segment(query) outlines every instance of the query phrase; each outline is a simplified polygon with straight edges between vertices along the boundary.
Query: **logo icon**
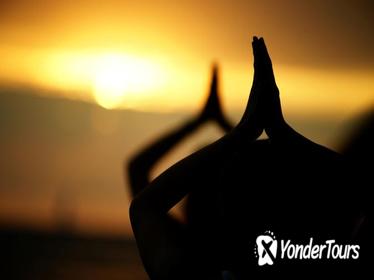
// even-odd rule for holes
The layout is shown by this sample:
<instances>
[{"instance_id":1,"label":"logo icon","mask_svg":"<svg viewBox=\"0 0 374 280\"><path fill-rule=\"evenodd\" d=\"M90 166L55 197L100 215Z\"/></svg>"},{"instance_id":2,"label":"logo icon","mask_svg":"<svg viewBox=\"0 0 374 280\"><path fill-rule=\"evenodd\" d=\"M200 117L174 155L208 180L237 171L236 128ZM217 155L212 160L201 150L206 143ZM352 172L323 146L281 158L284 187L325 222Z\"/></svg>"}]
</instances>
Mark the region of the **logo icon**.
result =
<instances>
[{"instance_id":1,"label":"logo icon","mask_svg":"<svg viewBox=\"0 0 374 280\"><path fill-rule=\"evenodd\" d=\"M258 266L262 266L266 264L271 265L273 265L276 257L277 251L278 243L275 236L273 232L269 231L266 231L263 235L259 235L256 240L255 250L255 254L258 259Z\"/></svg>"}]
</instances>

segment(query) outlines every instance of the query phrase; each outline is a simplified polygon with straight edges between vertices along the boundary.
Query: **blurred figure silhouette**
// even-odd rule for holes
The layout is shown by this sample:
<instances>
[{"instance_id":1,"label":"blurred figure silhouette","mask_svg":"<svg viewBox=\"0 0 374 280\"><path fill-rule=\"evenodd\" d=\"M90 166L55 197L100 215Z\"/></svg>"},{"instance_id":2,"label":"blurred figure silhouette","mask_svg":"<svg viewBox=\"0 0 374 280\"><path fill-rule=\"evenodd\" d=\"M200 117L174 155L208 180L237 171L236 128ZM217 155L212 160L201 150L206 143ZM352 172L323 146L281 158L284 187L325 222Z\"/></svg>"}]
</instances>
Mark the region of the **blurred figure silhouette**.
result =
<instances>
[{"instance_id":1,"label":"blurred figure silhouette","mask_svg":"<svg viewBox=\"0 0 374 280\"><path fill-rule=\"evenodd\" d=\"M278 238L291 239L294 243L305 244L313 237L317 245L333 238L343 244L360 244L361 228L359 224L360 217L366 214L366 206L361 196L366 194L361 189L364 185L345 159L338 154L307 139L293 130L283 118L278 89L276 85L271 62L263 39L254 38L252 43L254 58L254 77L247 107L239 124L222 138L175 164L155 179L135 197L131 204L130 215L133 230L144 266L151 279L220 279L224 277L234 279L247 279L259 277L277 277L284 276L300 278L315 273L320 276L322 272L337 276L351 269L355 272L361 261L297 260L291 263L277 257L275 266L259 267L253 250L257 236L267 230L273 231ZM179 224L170 218L168 211L184 197L193 193L197 199L197 213L192 213L193 219L185 225ZM270 138L266 140L256 140L264 130Z\"/></svg>"},{"instance_id":2,"label":"blurred figure silhouette","mask_svg":"<svg viewBox=\"0 0 374 280\"><path fill-rule=\"evenodd\" d=\"M218 67L215 63L212 68L212 78L207 100L202 110L198 115L198 116L188 121L183 125L167 133L136 154L129 162L129 164L125 163L125 174L128 173L130 190L133 196L135 196L150 184L150 174L152 169L158 161L175 147L180 142L189 136L204 124L210 121L214 122L226 133L230 131L233 127L223 114L222 108L219 97L218 71Z\"/></svg>"}]
</instances>

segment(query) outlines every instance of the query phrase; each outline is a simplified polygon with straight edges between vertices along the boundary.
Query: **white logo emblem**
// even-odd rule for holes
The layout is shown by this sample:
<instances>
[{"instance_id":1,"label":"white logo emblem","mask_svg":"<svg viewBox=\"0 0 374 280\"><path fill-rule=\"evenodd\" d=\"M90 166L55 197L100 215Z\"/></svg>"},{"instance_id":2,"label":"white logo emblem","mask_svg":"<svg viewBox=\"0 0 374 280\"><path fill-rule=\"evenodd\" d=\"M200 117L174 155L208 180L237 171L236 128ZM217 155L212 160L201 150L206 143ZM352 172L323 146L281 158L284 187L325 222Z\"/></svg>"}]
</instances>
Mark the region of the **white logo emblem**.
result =
<instances>
[{"instance_id":1,"label":"white logo emblem","mask_svg":"<svg viewBox=\"0 0 374 280\"><path fill-rule=\"evenodd\" d=\"M274 235L271 231L266 231L263 235L259 235L256 240L255 253L255 254L258 259L258 266L262 266L266 264L271 265L273 265L276 257L278 243Z\"/></svg>"}]
</instances>

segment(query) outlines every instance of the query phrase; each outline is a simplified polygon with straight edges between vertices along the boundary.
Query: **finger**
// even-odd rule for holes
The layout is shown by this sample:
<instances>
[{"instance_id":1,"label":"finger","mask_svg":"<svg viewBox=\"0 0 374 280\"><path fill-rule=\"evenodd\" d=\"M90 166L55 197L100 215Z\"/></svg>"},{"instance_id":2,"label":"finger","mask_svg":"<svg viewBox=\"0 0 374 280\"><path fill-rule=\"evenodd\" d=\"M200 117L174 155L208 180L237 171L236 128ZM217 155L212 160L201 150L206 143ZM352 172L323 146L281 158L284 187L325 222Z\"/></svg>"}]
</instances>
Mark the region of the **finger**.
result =
<instances>
[{"instance_id":1,"label":"finger","mask_svg":"<svg viewBox=\"0 0 374 280\"><path fill-rule=\"evenodd\" d=\"M269 66L270 64L270 70L271 68L271 61L266 48L264 41L262 37L258 39L259 38L255 37L253 42L254 60L254 64L255 78L257 82L268 78Z\"/></svg>"},{"instance_id":2,"label":"finger","mask_svg":"<svg viewBox=\"0 0 374 280\"><path fill-rule=\"evenodd\" d=\"M261 37L258 42L259 48L259 50L261 57L262 62L267 64L271 64L271 60L265 43L263 38Z\"/></svg>"},{"instance_id":3,"label":"finger","mask_svg":"<svg viewBox=\"0 0 374 280\"><path fill-rule=\"evenodd\" d=\"M261 75L261 77L270 83L275 83L275 79L273 71L271 59L269 55L268 51L263 38L260 38L258 42L258 53L259 67Z\"/></svg>"},{"instance_id":4,"label":"finger","mask_svg":"<svg viewBox=\"0 0 374 280\"><path fill-rule=\"evenodd\" d=\"M218 65L219 64L215 63L212 66L212 76L211 80L210 89L205 105L203 109L203 115L208 119L214 119L218 117L221 113L221 108L218 94Z\"/></svg>"},{"instance_id":5,"label":"finger","mask_svg":"<svg viewBox=\"0 0 374 280\"><path fill-rule=\"evenodd\" d=\"M212 68L212 77L210 91L210 95L216 95L218 90L218 65L217 63L213 63Z\"/></svg>"},{"instance_id":6,"label":"finger","mask_svg":"<svg viewBox=\"0 0 374 280\"><path fill-rule=\"evenodd\" d=\"M253 38L252 45L254 60L254 67L256 67L256 66L259 62L259 55L258 51L259 51L258 45L259 41L257 37L255 35Z\"/></svg>"},{"instance_id":7,"label":"finger","mask_svg":"<svg viewBox=\"0 0 374 280\"><path fill-rule=\"evenodd\" d=\"M255 86L256 85L258 81L259 71L259 61L260 63L259 55L258 50L259 52L258 45L258 41L259 41L257 37L255 36L253 37L252 46L254 61L254 69L253 86Z\"/></svg>"}]
</instances>

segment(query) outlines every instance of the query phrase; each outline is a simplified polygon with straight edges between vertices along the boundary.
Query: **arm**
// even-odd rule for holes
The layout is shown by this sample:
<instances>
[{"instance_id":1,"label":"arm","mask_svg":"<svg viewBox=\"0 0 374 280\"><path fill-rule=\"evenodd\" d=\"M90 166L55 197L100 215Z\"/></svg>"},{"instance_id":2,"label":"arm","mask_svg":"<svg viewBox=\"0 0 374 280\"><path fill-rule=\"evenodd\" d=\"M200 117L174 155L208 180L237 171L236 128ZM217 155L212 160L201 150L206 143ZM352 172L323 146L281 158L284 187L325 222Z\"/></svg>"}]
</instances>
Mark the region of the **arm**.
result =
<instances>
[{"instance_id":1,"label":"arm","mask_svg":"<svg viewBox=\"0 0 374 280\"><path fill-rule=\"evenodd\" d=\"M214 184L218 169L222 168L230 155L235 137L225 136L216 142L189 156L171 167L158 177L132 201L130 209L130 217L133 230L144 266L151 279L195 279L198 272L199 279L208 279L214 269L208 266L208 263L215 263L209 253L203 248L196 248L188 233L188 229L171 221L168 217L168 211L196 186L201 185L201 180ZM203 278L204 272L208 274Z\"/></svg>"},{"instance_id":2,"label":"arm","mask_svg":"<svg viewBox=\"0 0 374 280\"><path fill-rule=\"evenodd\" d=\"M240 152L241 147L250 143L259 136L257 127L253 127L253 120L247 120L244 115L243 123L219 140L182 160L168 169L153 181L132 201L130 209L130 219L140 254L147 272L152 279L182 279L181 273L185 274L186 279L193 279L193 273L198 272L200 279L212 279L211 275L215 269L206 263L215 264L219 263L212 260L218 256L209 255L210 251L204 251L204 248L194 248L195 244L191 241L187 228L172 223L168 217L168 211L187 194L194 190L194 187L206 184L214 185L219 171L225 168L234 151ZM256 88L252 88L251 96L260 94ZM203 271L207 271L207 277L202 276ZM255 102L249 106L255 106Z\"/></svg>"},{"instance_id":3,"label":"arm","mask_svg":"<svg viewBox=\"0 0 374 280\"><path fill-rule=\"evenodd\" d=\"M229 121L225 117L222 111L218 91L218 67L214 66L209 94L205 105L197 118L192 119L180 127L168 133L153 143L143 150L133 158L130 161L126 169L129 175L130 186L133 197L142 191L150 182L150 172L153 167L158 161L162 157L167 153L178 143L188 136L200 126L204 123L210 120L216 121L223 131L227 132L231 131L233 127Z\"/></svg>"},{"instance_id":4,"label":"arm","mask_svg":"<svg viewBox=\"0 0 374 280\"><path fill-rule=\"evenodd\" d=\"M201 125L201 121L198 119L192 119L179 128L171 131L153 143L143 150L133 158L130 161L127 167L128 171L129 178L131 191L133 196L134 197L144 189L150 182L150 178L149 178L152 167L156 164L158 160L168 152L179 142L190 134L195 130Z\"/></svg>"}]
</instances>

